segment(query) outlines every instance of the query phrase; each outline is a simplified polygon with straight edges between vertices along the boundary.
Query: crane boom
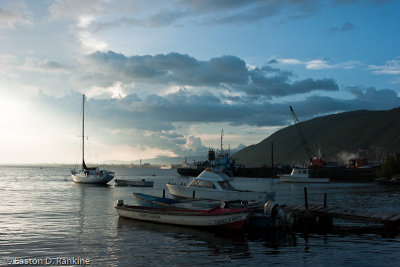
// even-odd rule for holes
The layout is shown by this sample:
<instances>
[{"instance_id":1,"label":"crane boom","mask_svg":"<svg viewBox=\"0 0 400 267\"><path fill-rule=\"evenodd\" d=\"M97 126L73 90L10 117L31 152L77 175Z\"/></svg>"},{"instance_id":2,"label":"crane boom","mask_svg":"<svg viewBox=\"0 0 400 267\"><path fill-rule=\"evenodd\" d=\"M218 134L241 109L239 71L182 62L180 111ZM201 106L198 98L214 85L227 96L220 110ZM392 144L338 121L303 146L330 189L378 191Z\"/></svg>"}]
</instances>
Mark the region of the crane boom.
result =
<instances>
[{"instance_id":1,"label":"crane boom","mask_svg":"<svg viewBox=\"0 0 400 267\"><path fill-rule=\"evenodd\" d=\"M311 162L312 162L312 153L308 145L307 140L305 137L303 130L299 121L291 105L290 107L291 113L295 123L295 125L299 133L300 139L302 143L304 149Z\"/></svg>"}]
</instances>

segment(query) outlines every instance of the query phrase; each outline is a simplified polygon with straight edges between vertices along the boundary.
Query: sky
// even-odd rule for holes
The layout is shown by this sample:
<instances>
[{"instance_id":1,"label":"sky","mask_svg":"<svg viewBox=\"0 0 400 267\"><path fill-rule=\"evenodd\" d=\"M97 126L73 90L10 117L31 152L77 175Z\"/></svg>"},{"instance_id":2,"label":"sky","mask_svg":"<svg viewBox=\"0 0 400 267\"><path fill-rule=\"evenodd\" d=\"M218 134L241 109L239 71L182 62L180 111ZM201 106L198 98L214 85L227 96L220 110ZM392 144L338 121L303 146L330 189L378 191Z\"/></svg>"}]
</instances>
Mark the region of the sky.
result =
<instances>
[{"instance_id":1,"label":"sky","mask_svg":"<svg viewBox=\"0 0 400 267\"><path fill-rule=\"evenodd\" d=\"M289 106L293 107L300 122L323 115L356 110L389 110L400 106L400 1L380 0L175 0L166 1L156 0L137 1L133 0L76 0L8 1L0 0L0 13L0 164L49 163L74 163L80 160L82 94L86 94L85 111L85 136L88 161L99 162L114 160L129 162L157 157L185 157L205 154L209 148L219 148L222 128L224 148L232 151L260 142L276 131L293 123Z\"/></svg>"}]
</instances>

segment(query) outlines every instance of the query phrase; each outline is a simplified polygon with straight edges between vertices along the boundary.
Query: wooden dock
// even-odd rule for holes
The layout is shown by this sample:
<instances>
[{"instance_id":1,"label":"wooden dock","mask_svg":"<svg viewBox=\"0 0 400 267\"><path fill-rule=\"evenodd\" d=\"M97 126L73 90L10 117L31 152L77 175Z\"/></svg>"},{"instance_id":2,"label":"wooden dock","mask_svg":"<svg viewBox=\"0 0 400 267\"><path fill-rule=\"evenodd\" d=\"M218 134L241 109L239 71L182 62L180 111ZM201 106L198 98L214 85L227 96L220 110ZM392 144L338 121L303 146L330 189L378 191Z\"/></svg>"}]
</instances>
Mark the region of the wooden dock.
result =
<instances>
[{"instance_id":1,"label":"wooden dock","mask_svg":"<svg viewBox=\"0 0 400 267\"><path fill-rule=\"evenodd\" d=\"M325 192L324 197L324 205L308 205L307 188L304 188L304 192L305 204L303 205L286 206L282 207L289 215L289 219L296 228L305 230L314 229L318 230L332 228L333 224L333 219L339 219L348 222L356 222L366 224L374 224L381 225L381 229L386 232L395 234L400 233L400 213L390 214L378 213L372 212L351 210L336 206L328 207L327 204L327 196Z\"/></svg>"},{"instance_id":2,"label":"wooden dock","mask_svg":"<svg viewBox=\"0 0 400 267\"><path fill-rule=\"evenodd\" d=\"M348 222L358 222L366 225L371 223L381 225L381 229L386 232L395 234L400 232L400 214L387 214L368 212L362 212L351 210L347 210L340 207L325 207L321 205L310 205L307 207L304 205L297 205L293 206L286 206L282 207L289 215L289 219L294 227L294 228L302 230L318 230L331 229L333 226L333 219L339 219Z\"/></svg>"}]
</instances>

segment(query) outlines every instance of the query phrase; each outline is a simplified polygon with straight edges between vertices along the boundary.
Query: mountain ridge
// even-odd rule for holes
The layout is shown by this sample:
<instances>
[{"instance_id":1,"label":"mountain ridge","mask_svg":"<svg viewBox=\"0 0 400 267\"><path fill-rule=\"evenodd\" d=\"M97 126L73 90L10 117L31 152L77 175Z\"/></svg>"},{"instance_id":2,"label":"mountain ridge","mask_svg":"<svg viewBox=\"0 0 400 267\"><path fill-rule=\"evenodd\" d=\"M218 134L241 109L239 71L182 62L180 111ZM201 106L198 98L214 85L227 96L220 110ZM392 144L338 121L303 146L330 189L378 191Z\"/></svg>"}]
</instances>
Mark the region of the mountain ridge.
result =
<instances>
[{"instance_id":1,"label":"mountain ridge","mask_svg":"<svg viewBox=\"0 0 400 267\"><path fill-rule=\"evenodd\" d=\"M360 110L327 115L311 119L300 123L310 149L316 157L318 146L325 155L328 161L335 161L341 164L346 164L349 158L358 156L362 157L366 157L371 160L381 160L386 154L400 151L400 124L397 122L400 117L400 107L394 109L374 111L368 110ZM291 164L308 161L308 157L305 152L296 125L292 125L281 129L274 133L257 144L251 145L237 152L233 156L238 162L249 167L257 167L263 165L271 166L271 143L273 143L274 155L274 164Z\"/></svg>"}]
</instances>

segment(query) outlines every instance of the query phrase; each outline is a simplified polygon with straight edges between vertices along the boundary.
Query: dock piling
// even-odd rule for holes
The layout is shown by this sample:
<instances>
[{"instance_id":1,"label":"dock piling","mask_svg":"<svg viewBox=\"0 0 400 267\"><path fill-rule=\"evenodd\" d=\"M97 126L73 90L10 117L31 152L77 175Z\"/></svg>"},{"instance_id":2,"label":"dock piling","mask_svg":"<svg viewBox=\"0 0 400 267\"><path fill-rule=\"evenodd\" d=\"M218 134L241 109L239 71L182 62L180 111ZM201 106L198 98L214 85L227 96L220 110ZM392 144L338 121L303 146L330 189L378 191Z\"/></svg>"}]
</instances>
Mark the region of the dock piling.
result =
<instances>
[{"instance_id":1,"label":"dock piling","mask_svg":"<svg viewBox=\"0 0 400 267\"><path fill-rule=\"evenodd\" d=\"M307 187L304 187L304 195L305 205L305 209L308 210L308 200Z\"/></svg>"}]
</instances>

